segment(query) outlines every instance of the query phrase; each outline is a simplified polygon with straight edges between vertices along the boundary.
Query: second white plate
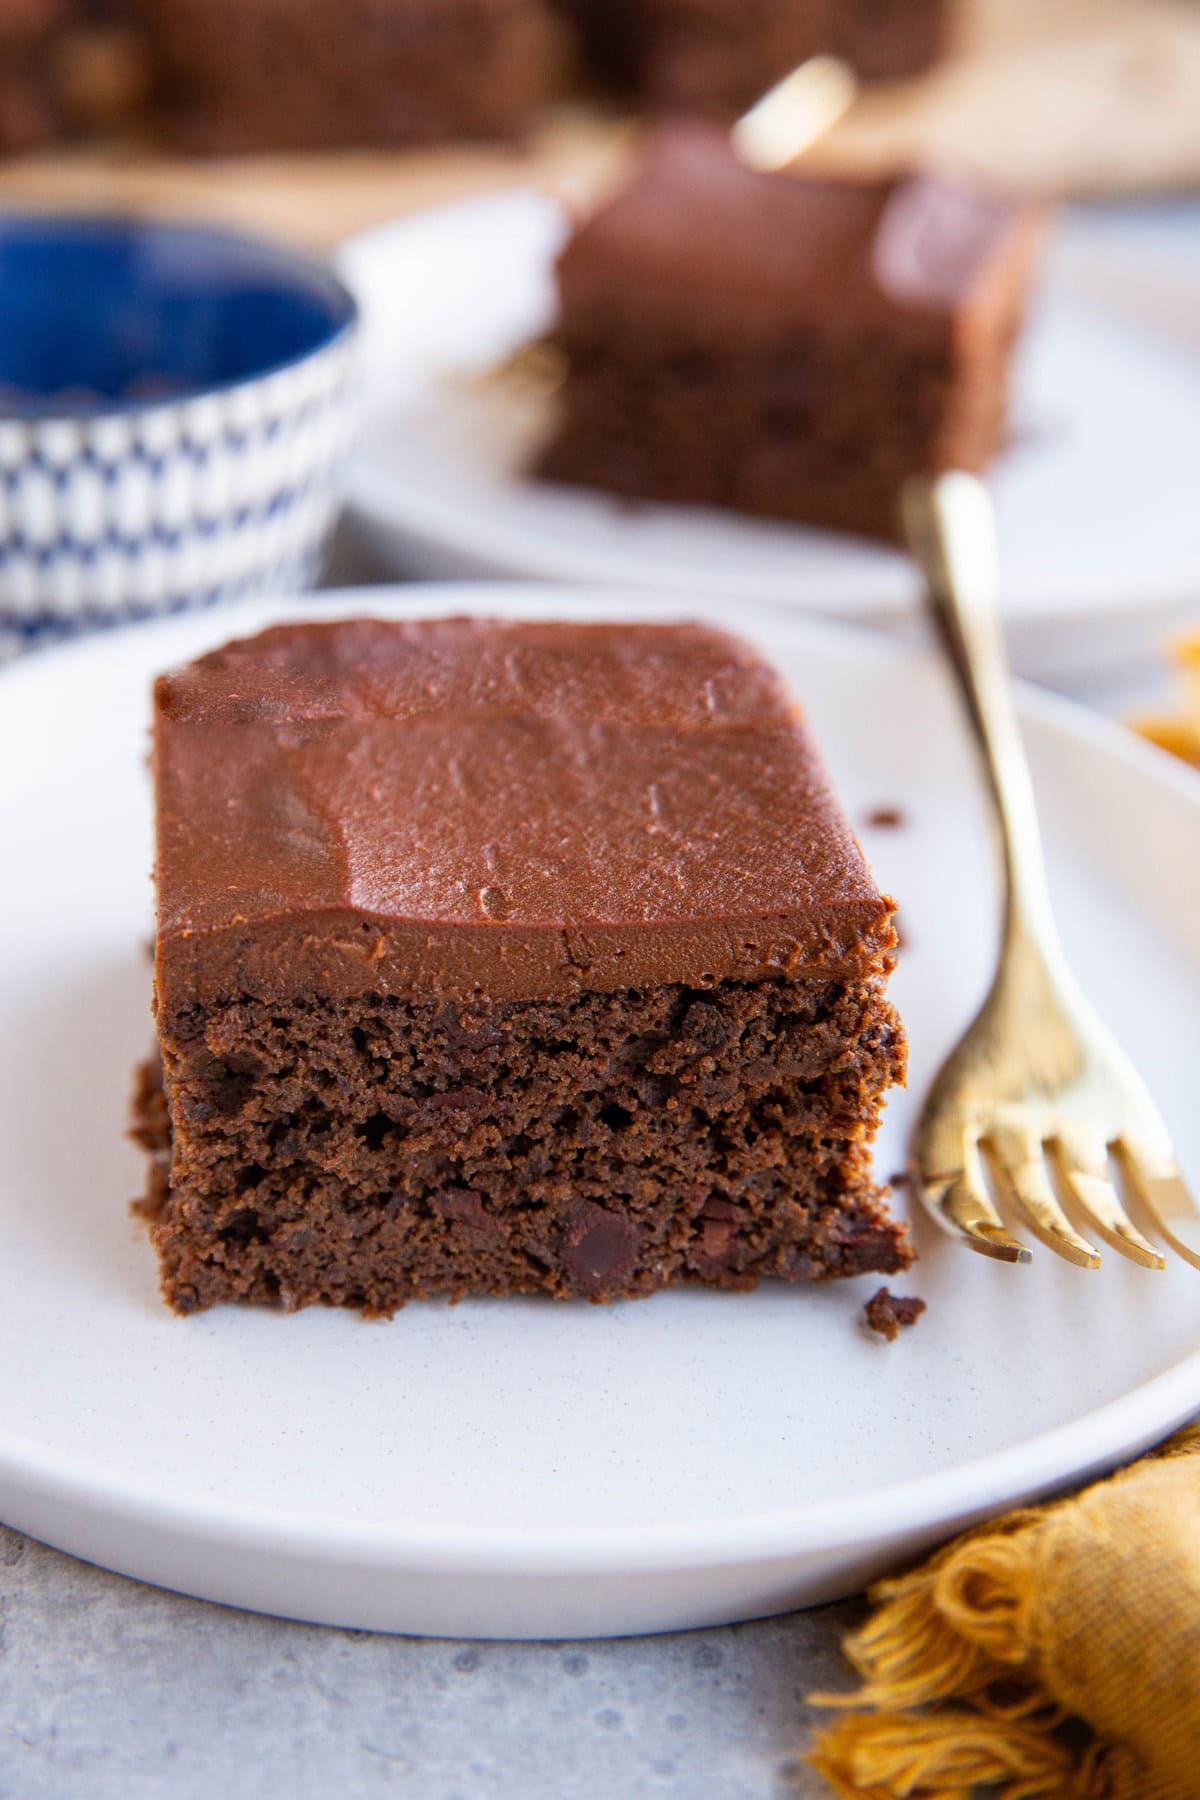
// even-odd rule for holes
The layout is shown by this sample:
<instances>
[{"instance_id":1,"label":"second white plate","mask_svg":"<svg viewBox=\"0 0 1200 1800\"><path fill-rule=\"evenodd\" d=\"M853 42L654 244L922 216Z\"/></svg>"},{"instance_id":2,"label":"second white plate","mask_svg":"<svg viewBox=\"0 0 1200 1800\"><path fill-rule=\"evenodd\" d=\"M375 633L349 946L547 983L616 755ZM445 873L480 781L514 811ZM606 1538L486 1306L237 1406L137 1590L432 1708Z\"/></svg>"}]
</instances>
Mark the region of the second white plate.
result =
<instances>
[{"instance_id":1,"label":"second white plate","mask_svg":"<svg viewBox=\"0 0 1200 1800\"><path fill-rule=\"evenodd\" d=\"M624 505L602 494L532 481L524 472L549 423L546 405L507 384L472 379L546 327L553 314L552 263L566 226L561 206L533 190L520 190L426 212L365 234L343 245L339 267L364 306L368 425L352 478L351 503L376 555L396 574L441 577L488 575L628 583L676 594L786 605L863 622L896 624L911 614L916 589L904 556L860 539L693 508ZM1194 496L1200 449L1200 282L1186 267L1160 268L1116 228L1072 223L1056 244L1016 370L1013 447L996 466L994 483L1004 554L1004 596L1015 658L1022 672L1041 675L1119 660L1152 647L1164 629L1200 604L1200 510Z\"/></svg>"}]
</instances>

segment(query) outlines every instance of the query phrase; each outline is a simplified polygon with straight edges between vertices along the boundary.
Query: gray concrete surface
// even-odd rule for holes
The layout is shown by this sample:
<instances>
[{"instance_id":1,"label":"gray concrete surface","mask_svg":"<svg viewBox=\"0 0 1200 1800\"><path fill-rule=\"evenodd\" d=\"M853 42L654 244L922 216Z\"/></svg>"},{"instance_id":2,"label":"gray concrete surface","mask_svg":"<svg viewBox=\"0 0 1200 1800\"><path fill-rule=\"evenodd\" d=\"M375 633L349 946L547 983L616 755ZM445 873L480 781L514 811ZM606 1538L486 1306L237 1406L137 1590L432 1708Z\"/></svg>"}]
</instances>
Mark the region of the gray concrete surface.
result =
<instances>
[{"instance_id":1,"label":"gray concrete surface","mask_svg":"<svg viewBox=\"0 0 1200 1800\"><path fill-rule=\"evenodd\" d=\"M808 1689L846 1685L837 1642L859 1613L852 1603L750 1625L663 1637L573 1644L466 1645L320 1628L244 1614L154 1590L76 1561L0 1527L0 1800L364 1800L376 1795L429 1800L828 1800L828 1789L800 1759L814 1716L803 1703Z\"/></svg>"}]
</instances>

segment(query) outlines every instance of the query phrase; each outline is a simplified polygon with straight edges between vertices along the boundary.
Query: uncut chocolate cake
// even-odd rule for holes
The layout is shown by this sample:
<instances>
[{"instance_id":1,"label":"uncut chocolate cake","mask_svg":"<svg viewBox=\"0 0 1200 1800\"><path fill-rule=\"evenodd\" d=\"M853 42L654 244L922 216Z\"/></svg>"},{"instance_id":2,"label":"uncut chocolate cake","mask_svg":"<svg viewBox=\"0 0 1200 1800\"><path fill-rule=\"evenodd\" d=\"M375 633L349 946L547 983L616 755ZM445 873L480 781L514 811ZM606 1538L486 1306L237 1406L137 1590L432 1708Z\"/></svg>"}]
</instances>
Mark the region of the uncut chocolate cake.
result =
<instances>
[{"instance_id":1,"label":"uncut chocolate cake","mask_svg":"<svg viewBox=\"0 0 1200 1800\"><path fill-rule=\"evenodd\" d=\"M446 621L294 624L230 646L158 681L154 704L158 915L155 998L163 1075L141 1081L135 1127L152 1152L148 1213L167 1300L183 1314L234 1298L298 1307L321 1299L386 1314L413 1296L544 1292L606 1301L687 1281L749 1289L764 1275L807 1281L905 1268L911 1253L872 1176L870 1152L882 1098L904 1072L904 1031L884 992L895 945L892 902L880 893L833 795L820 755L778 676L744 643L703 627Z\"/></svg>"},{"instance_id":2,"label":"uncut chocolate cake","mask_svg":"<svg viewBox=\"0 0 1200 1800\"><path fill-rule=\"evenodd\" d=\"M721 129L693 122L660 129L631 182L579 226L558 261L559 317L553 336L566 366L558 426L537 467L543 475L632 497L707 504L891 538L898 534L898 492L908 476L957 468L980 473L1006 440L1009 366L1045 225L1044 210L946 176L925 174L872 183L756 172L740 164Z\"/></svg>"},{"instance_id":3,"label":"uncut chocolate cake","mask_svg":"<svg viewBox=\"0 0 1200 1800\"><path fill-rule=\"evenodd\" d=\"M149 81L144 43L125 8L104 0L0 0L0 153L25 153L61 140L125 125L136 115Z\"/></svg>"},{"instance_id":4,"label":"uncut chocolate cake","mask_svg":"<svg viewBox=\"0 0 1200 1800\"><path fill-rule=\"evenodd\" d=\"M865 82L916 76L937 61L949 47L953 20L951 0L555 0L579 32L588 62L601 78L662 108L732 116L742 111L796 65L816 55L839 55Z\"/></svg>"},{"instance_id":5,"label":"uncut chocolate cake","mask_svg":"<svg viewBox=\"0 0 1200 1800\"><path fill-rule=\"evenodd\" d=\"M186 147L227 152L421 143L453 137L510 137L526 129L546 83L550 45L545 0L141 0L160 68L160 109Z\"/></svg>"}]
</instances>

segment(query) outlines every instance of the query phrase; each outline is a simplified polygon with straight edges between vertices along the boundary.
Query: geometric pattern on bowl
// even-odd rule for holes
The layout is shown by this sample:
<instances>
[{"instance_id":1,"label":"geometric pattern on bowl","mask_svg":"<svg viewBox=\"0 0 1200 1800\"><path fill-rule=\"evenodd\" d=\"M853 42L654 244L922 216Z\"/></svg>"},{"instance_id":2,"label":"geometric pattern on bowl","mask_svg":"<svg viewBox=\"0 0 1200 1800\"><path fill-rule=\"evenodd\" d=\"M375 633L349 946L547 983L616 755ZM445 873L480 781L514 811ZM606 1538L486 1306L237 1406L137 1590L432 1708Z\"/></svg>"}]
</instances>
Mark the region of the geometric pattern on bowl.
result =
<instances>
[{"instance_id":1,"label":"geometric pattern on bowl","mask_svg":"<svg viewBox=\"0 0 1200 1800\"><path fill-rule=\"evenodd\" d=\"M41 627L52 632L313 585L340 502L355 406L355 332L350 328L326 348L264 377L188 397L106 413L0 420L0 626L31 634Z\"/></svg>"}]
</instances>

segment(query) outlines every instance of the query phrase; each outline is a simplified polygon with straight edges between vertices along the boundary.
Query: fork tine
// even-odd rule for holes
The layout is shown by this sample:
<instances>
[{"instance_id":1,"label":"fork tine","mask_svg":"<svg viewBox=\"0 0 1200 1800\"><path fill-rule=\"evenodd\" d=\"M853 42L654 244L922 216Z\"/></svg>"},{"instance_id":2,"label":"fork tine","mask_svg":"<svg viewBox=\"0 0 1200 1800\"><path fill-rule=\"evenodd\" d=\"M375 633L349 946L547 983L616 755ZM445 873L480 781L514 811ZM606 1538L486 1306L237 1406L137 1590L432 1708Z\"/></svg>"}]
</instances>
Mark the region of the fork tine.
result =
<instances>
[{"instance_id":1,"label":"fork tine","mask_svg":"<svg viewBox=\"0 0 1200 1800\"><path fill-rule=\"evenodd\" d=\"M1040 1139L1009 1127L992 1130L982 1141L989 1165L1002 1192L1023 1215L1037 1236L1053 1251L1076 1266L1094 1269L1100 1267L1101 1257L1090 1243L1074 1230L1056 1198L1046 1167Z\"/></svg>"},{"instance_id":2,"label":"fork tine","mask_svg":"<svg viewBox=\"0 0 1200 1800\"><path fill-rule=\"evenodd\" d=\"M1195 1202L1177 1167L1170 1158L1160 1158L1139 1150L1127 1140L1118 1140L1112 1148L1124 1179L1147 1210L1170 1247L1193 1267L1200 1269L1200 1216Z\"/></svg>"},{"instance_id":3,"label":"fork tine","mask_svg":"<svg viewBox=\"0 0 1200 1800\"><path fill-rule=\"evenodd\" d=\"M913 1185L929 1211L945 1228L958 1232L973 1249L991 1258L1011 1263L1029 1263L1032 1259L1030 1251L1007 1232L987 1190L977 1140L968 1133L963 1143L961 1168L953 1174L927 1177L914 1160L911 1170Z\"/></svg>"},{"instance_id":4,"label":"fork tine","mask_svg":"<svg viewBox=\"0 0 1200 1800\"><path fill-rule=\"evenodd\" d=\"M1109 1176L1107 1146L1055 1138L1048 1142L1047 1148L1055 1174L1103 1240L1131 1260L1148 1269L1165 1269L1166 1261L1162 1254L1137 1231L1122 1205L1116 1189Z\"/></svg>"}]
</instances>

